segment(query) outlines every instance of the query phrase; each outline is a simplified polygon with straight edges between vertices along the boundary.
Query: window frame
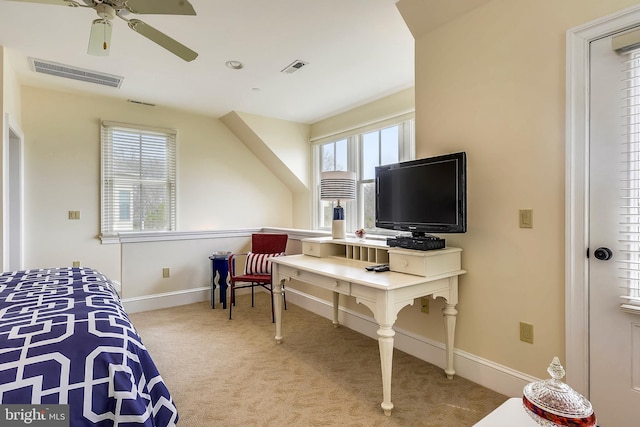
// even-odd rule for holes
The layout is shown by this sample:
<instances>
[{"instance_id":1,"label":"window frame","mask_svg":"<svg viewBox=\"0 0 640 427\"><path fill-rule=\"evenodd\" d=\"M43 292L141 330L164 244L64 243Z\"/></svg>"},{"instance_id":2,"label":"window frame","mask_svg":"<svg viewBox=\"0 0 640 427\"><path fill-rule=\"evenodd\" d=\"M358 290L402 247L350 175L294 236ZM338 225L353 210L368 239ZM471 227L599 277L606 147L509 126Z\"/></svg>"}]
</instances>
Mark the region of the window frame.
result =
<instances>
[{"instance_id":1,"label":"window frame","mask_svg":"<svg viewBox=\"0 0 640 427\"><path fill-rule=\"evenodd\" d=\"M322 226L322 202L319 197L320 175L322 168L322 146L347 139L347 170L351 171L356 173L356 199L352 201L340 201L345 209L346 230L355 230L361 228L366 228L367 232L382 235L394 235L398 233L389 230L376 228L374 223L370 228L364 224L365 210L363 195L363 185L374 182L374 178L363 179L364 160L363 155L363 143L364 135L374 132L380 133L385 129L398 126L398 161L401 162L415 159L415 119L411 117L395 121L386 121L377 125L370 125L365 128L356 129L351 132L338 135L332 138L324 138L314 144L312 152L313 178L313 226L315 230L331 231L330 226ZM382 140L378 138L378 145Z\"/></svg>"},{"instance_id":2,"label":"window frame","mask_svg":"<svg viewBox=\"0 0 640 427\"><path fill-rule=\"evenodd\" d=\"M176 231L177 195L177 131L173 129L158 128L110 121L101 121L101 201L100 210L101 214L100 231L100 237L103 243L109 243L121 233L164 233L168 231ZM128 229L116 229L115 224L121 211L117 202L120 198L120 191L114 187L113 183L115 179L114 168L115 157L113 153L113 136L116 131L125 132L137 136L143 140L146 137L150 139L160 138L165 140L166 152L162 152L166 160L162 168L165 175L161 180L155 179L147 182L162 183L166 183L166 189L165 196L168 204L167 221L166 227L161 229L134 229L132 219L132 227ZM139 177L131 181L140 186L146 181L142 177L142 162L140 162ZM129 213L133 218L137 209L131 205ZM148 159L158 159L150 155ZM154 146L152 141L147 148ZM143 156L142 147L139 155Z\"/></svg>"}]
</instances>

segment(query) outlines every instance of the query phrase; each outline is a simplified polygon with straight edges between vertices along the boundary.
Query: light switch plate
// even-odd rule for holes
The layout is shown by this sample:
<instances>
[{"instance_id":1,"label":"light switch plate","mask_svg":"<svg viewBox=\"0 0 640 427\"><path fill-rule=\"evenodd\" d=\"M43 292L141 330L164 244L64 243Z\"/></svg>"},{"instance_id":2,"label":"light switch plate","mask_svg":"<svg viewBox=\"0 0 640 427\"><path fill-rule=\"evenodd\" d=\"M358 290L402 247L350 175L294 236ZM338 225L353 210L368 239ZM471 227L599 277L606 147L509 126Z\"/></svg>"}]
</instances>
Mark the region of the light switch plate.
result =
<instances>
[{"instance_id":1,"label":"light switch plate","mask_svg":"<svg viewBox=\"0 0 640 427\"><path fill-rule=\"evenodd\" d=\"M532 228L533 226L533 210L531 209L524 209L519 211L519 224L520 228Z\"/></svg>"}]
</instances>

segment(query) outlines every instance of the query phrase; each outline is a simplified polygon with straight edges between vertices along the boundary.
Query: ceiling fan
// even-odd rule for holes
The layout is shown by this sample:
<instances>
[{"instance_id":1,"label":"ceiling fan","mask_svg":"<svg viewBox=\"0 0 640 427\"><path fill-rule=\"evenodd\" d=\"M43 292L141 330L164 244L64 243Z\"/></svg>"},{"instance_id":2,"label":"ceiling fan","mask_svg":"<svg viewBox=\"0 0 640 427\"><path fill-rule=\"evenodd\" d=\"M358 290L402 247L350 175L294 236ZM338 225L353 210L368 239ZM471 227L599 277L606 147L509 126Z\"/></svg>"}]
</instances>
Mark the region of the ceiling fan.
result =
<instances>
[{"instance_id":1,"label":"ceiling fan","mask_svg":"<svg viewBox=\"0 0 640 427\"><path fill-rule=\"evenodd\" d=\"M88 51L91 55L105 56L109 54L111 35L111 22L116 16L127 22L130 28L140 34L188 62L193 60L199 55L194 51L151 26L138 19L129 19L124 16L132 14L196 15L195 8L186 0L53 0L9 0L22 2L47 4L77 7L91 8L95 10L100 18L92 22Z\"/></svg>"}]
</instances>

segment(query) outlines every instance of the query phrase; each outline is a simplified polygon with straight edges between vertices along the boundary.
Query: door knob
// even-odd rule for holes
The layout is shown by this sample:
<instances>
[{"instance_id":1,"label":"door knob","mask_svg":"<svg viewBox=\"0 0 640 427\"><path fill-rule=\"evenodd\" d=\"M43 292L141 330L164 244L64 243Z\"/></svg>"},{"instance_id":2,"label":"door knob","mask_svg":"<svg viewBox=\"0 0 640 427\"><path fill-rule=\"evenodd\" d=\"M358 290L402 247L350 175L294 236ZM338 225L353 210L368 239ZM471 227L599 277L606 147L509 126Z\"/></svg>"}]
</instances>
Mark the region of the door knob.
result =
<instances>
[{"instance_id":1,"label":"door knob","mask_svg":"<svg viewBox=\"0 0 640 427\"><path fill-rule=\"evenodd\" d=\"M613 255L612 251L608 248L604 247L599 247L594 251L594 255L596 259L604 261L611 259Z\"/></svg>"}]
</instances>

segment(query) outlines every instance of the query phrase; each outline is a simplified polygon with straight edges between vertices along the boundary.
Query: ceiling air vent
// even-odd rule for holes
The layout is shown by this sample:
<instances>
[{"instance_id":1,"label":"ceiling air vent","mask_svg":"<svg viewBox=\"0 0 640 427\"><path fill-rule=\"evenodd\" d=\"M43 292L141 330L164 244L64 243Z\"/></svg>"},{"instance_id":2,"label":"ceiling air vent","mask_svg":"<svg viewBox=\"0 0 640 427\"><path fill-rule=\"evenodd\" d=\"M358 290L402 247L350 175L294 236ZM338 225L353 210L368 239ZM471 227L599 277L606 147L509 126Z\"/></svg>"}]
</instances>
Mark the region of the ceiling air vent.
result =
<instances>
[{"instance_id":1,"label":"ceiling air vent","mask_svg":"<svg viewBox=\"0 0 640 427\"><path fill-rule=\"evenodd\" d=\"M308 62L306 62L301 60L297 60L292 63L283 69L281 72L289 74L293 73L308 65Z\"/></svg>"},{"instance_id":2,"label":"ceiling air vent","mask_svg":"<svg viewBox=\"0 0 640 427\"><path fill-rule=\"evenodd\" d=\"M123 79L123 77L108 74L90 70L86 70L71 66L33 58L29 58L33 71L50 75L72 79L117 88L121 86Z\"/></svg>"}]
</instances>

